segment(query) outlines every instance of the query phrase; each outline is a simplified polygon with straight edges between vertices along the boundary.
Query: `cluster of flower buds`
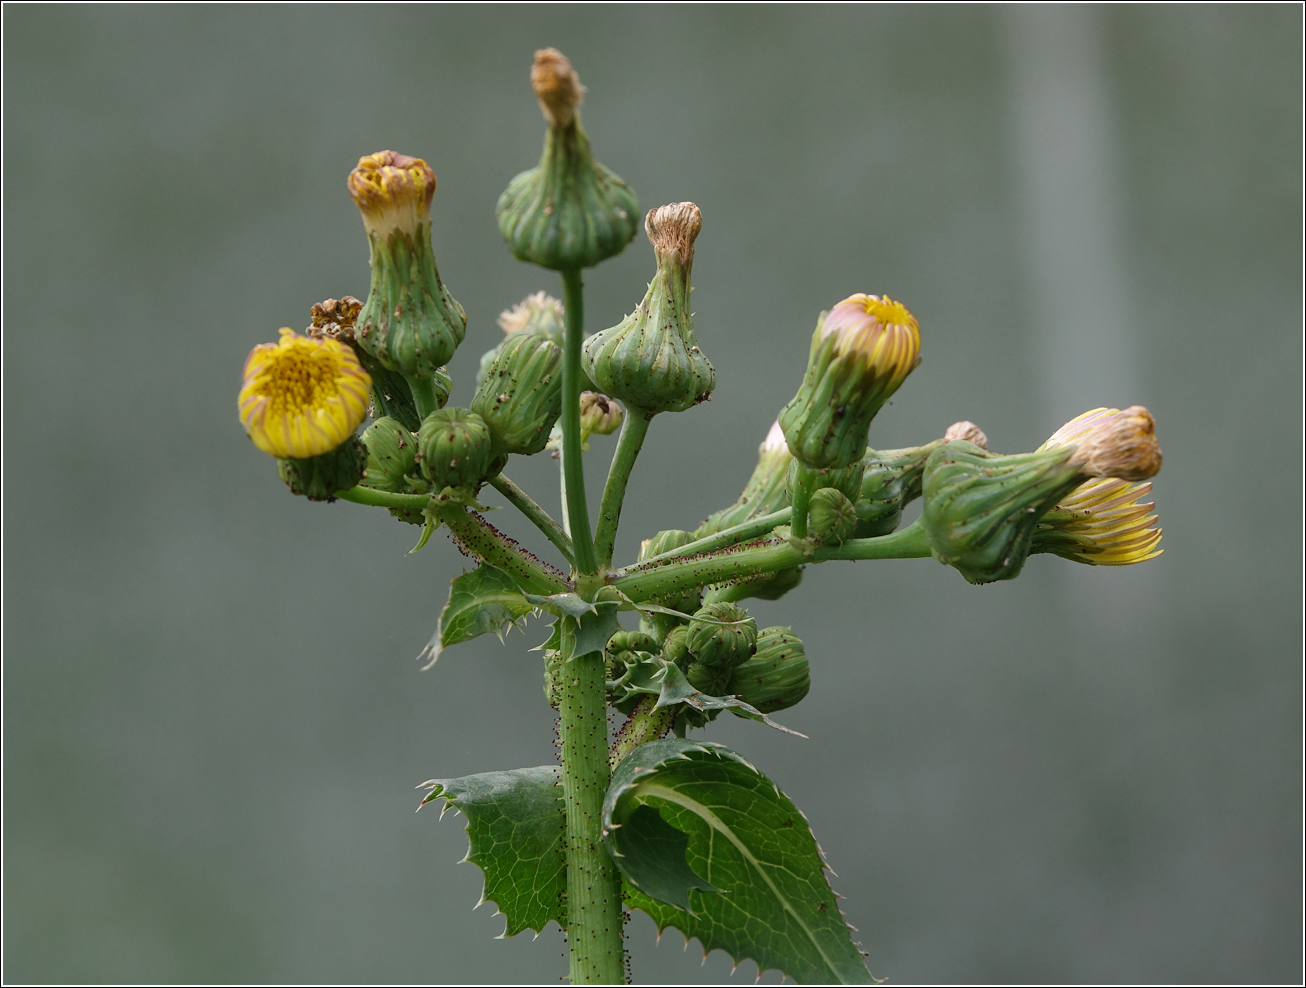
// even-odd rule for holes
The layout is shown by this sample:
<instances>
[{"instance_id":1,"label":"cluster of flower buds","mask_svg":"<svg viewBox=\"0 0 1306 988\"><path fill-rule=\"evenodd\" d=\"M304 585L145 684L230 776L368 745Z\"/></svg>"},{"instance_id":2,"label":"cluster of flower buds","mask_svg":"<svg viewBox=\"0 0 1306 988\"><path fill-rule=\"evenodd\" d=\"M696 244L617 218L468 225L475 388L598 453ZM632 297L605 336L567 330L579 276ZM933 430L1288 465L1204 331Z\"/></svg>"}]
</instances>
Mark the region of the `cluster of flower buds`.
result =
<instances>
[{"instance_id":1,"label":"cluster of flower buds","mask_svg":"<svg viewBox=\"0 0 1306 988\"><path fill-rule=\"evenodd\" d=\"M691 272L695 240L701 228L701 213L694 203L676 203L649 211L644 227L655 252L657 271L640 306L621 322L585 340L583 367L598 389L648 416L661 412L683 411L708 398L715 385L715 370L698 347L689 306Z\"/></svg>"},{"instance_id":2,"label":"cluster of flower buds","mask_svg":"<svg viewBox=\"0 0 1306 988\"><path fill-rule=\"evenodd\" d=\"M424 419L417 435L418 452L416 458L421 471L437 491L446 488L474 489L499 472L507 456L496 456L491 429L483 417L470 410L454 407L448 407L432 413Z\"/></svg>"},{"instance_id":3,"label":"cluster of flower buds","mask_svg":"<svg viewBox=\"0 0 1306 988\"><path fill-rule=\"evenodd\" d=\"M527 333L512 334L500 345L486 369L470 406L489 425L497 452L531 455L544 449L552 428L560 413L562 396L562 348L548 338Z\"/></svg>"},{"instance_id":4,"label":"cluster of flower buds","mask_svg":"<svg viewBox=\"0 0 1306 988\"><path fill-rule=\"evenodd\" d=\"M1035 536L1048 513L1091 478L1142 481L1159 471L1161 458L1151 414L1139 405L1125 410L1099 409L1071 421L1036 452L1007 456L992 454L963 439L945 443L931 452L924 471L922 520L933 557L956 568L972 584L1015 578L1034 549ZM1128 513L1122 530L1119 515L1095 530L1106 545L1117 546L1121 563L1147 558L1159 536L1144 535L1154 517L1140 529L1134 527L1146 514L1146 506L1140 515ZM1042 528L1045 551L1058 542L1054 533L1072 523L1063 518ZM1080 513L1077 534L1097 543L1083 528L1088 519Z\"/></svg>"},{"instance_id":5,"label":"cluster of flower buds","mask_svg":"<svg viewBox=\"0 0 1306 988\"><path fill-rule=\"evenodd\" d=\"M355 333L359 346L388 370L400 374L408 385L421 418L442 407L448 396L448 387L441 387L445 366L465 336L466 315L441 282L431 245L430 205L436 188L436 177L424 160L390 151L383 151L361 158L348 179L348 190L361 213L370 246L371 284L367 300L357 318Z\"/></svg>"},{"instance_id":6,"label":"cluster of flower buds","mask_svg":"<svg viewBox=\"0 0 1306 988\"><path fill-rule=\"evenodd\" d=\"M569 60L554 48L536 51L530 80L548 125L540 165L516 176L500 198L496 211L500 231L515 257L553 270L573 270L593 266L621 252L636 235L638 208L634 193L621 179L595 160L578 113L585 90Z\"/></svg>"}]
</instances>

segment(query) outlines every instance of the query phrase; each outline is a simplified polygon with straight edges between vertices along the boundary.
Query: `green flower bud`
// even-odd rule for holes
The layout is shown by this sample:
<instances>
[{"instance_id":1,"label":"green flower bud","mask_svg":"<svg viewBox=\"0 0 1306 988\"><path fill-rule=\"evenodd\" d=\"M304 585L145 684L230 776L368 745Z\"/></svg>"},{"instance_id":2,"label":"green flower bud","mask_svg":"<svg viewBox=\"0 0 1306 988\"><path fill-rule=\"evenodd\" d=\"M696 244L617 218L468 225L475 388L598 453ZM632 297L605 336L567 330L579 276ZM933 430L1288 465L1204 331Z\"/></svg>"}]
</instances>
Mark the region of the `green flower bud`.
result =
<instances>
[{"instance_id":1,"label":"green flower bud","mask_svg":"<svg viewBox=\"0 0 1306 988\"><path fill-rule=\"evenodd\" d=\"M540 452L548 442L550 431L561 411L562 367L562 349L547 339L529 334L513 334L502 343L470 404L471 411L481 416L490 427L497 453L513 453L528 455Z\"/></svg>"},{"instance_id":2,"label":"green flower bud","mask_svg":"<svg viewBox=\"0 0 1306 988\"><path fill-rule=\"evenodd\" d=\"M582 441L592 434L609 435L616 431L621 426L624 419L624 412L619 402L605 395L592 391L583 391L580 396L580 418Z\"/></svg>"},{"instance_id":3,"label":"green flower bud","mask_svg":"<svg viewBox=\"0 0 1306 988\"><path fill-rule=\"evenodd\" d=\"M669 411L683 411L708 398L715 385L715 370L697 346L689 304L693 243L701 227L701 213L693 203L676 203L650 211L644 226L656 252L657 272L637 310L618 324L585 340L583 366L598 389L647 414Z\"/></svg>"},{"instance_id":4,"label":"green flower bud","mask_svg":"<svg viewBox=\"0 0 1306 988\"><path fill-rule=\"evenodd\" d=\"M757 639L756 623L743 608L731 602L720 602L706 605L697 611L688 626L686 637L686 645L695 662L709 666L732 668L744 662L754 651ZM716 622L730 622L725 625Z\"/></svg>"},{"instance_id":5,"label":"green flower bud","mask_svg":"<svg viewBox=\"0 0 1306 988\"><path fill-rule=\"evenodd\" d=\"M821 544L839 544L851 536L857 521L857 516L852 502L839 490L832 488L821 488L813 494L809 502L809 536Z\"/></svg>"},{"instance_id":6,"label":"green flower bud","mask_svg":"<svg viewBox=\"0 0 1306 988\"><path fill-rule=\"evenodd\" d=\"M1040 452L1010 456L993 455L966 441L955 441L941 445L931 453L924 470L924 505L922 520L934 558L955 567L971 584L1016 578L1030 553L1033 535L1043 514L1084 481L1078 467L1070 461L1074 447L1053 448Z\"/></svg>"},{"instance_id":7,"label":"green flower bud","mask_svg":"<svg viewBox=\"0 0 1306 988\"><path fill-rule=\"evenodd\" d=\"M681 547L694 540L694 536L690 533L682 530L667 530L656 533L652 538L643 540L638 556L639 563L646 560Z\"/></svg>"},{"instance_id":8,"label":"green flower bud","mask_svg":"<svg viewBox=\"0 0 1306 988\"><path fill-rule=\"evenodd\" d=\"M811 684L808 659L802 642L788 627L775 626L759 631L755 655L733 670L726 691L740 698L766 715L793 706L807 695Z\"/></svg>"},{"instance_id":9,"label":"green flower bud","mask_svg":"<svg viewBox=\"0 0 1306 988\"><path fill-rule=\"evenodd\" d=\"M293 494L304 496L313 501L333 501L337 492L355 487L363 477L368 461L367 448L355 437L351 437L341 445L325 454L301 459L291 458L278 458L278 474Z\"/></svg>"},{"instance_id":10,"label":"green flower bud","mask_svg":"<svg viewBox=\"0 0 1306 988\"><path fill-rule=\"evenodd\" d=\"M777 511L789 504L788 471L793 460L778 422L774 422L758 451L758 462L743 491L735 503L711 515L695 532L695 538L706 537L754 518Z\"/></svg>"},{"instance_id":11,"label":"green flower bud","mask_svg":"<svg viewBox=\"0 0 1306 988\"><path fill-rule=\"evenodd\" d=\"M383 417L373 422L363 434L362 441L367 449L368 457L363 484L374 489L391 492L401 492L409 490L405 476L414 472L417 449L417 439L393 418Z\"/></svg>"},{"instance_id":12,"label":"green flower bud","mask_svg":"<svg viewBox=\"0 0 1306 988\"><path fill-rule=\"evenodd\" d=\"M687 670L692 659L686 643L688 628L684 625L679 625L670 631L664 639L662 647L662 656L666 661L676 665L682 672Z\"/></svg>"},{"instance_id":13,"label":"green flower bud","mask_svg":"<svg viewBox=\"0 0 1306 988\"><path fill-rule=\"evenodd\" d=\"M371 286L366 304L358 316L356 336L360 347L384 367L401 375L410 386L418 414L423 416L440 407L449 394L445 385L441 400L436 383L465 334L466 314L444 287L437 270L430 241L430 204L437 183L434 174L423 160L385 150L362 158L349 177L348 188L363 217L371 251Z\"/></svg>"},{"instance_id":14,"label":"green flower bud","mask_svg":"<svg viewBox=\"0 0 1306 988\"><path fill-rule=\"evenodd\" d=\"M686 672L686 678L695 689L710 696L720 696L727 695L727 691L731 678L732 669L724 667L707 665L697 662L691 662Z\"/></svg>"},{"instance_id":15,"label":"green flower bud","mask_svg":"<svg viewBox=\"0 0 1306 988\"><path fill-rule=\"evenodd\" d=\"M569 60L554 48L536 51L531 83L549 125L539 166L516 175L498 201L496 212L499 228L515 258L556 270L572 270L595 265L621 252L636 234L638 210L635 194L621 179L595 160L577 112L584 90Z\"/></svg>"},{"instance_id":16,"label":"green flower bud","mask_svg":"<svg viewBox=\"0 0 1306 988\"><path fill-rule=\"evenodd\" d=\"M881 451L868 450L863 460L863 474L860 492L855 504L858 521L853 533L854 538L880 537L897 529L904 509L910 502L921 496L924 469L930 453L942 443L937 441L920 447Z\"/></svg>"},{"instance_id":17,"label":"green flower bud","mask_svg":"<svg viewBox=\"0 0 1306 988\"><path fill-rule=\"evenodd\" d=\"M431 413L423 421L418 433L418 459L422 472L433 484L437 490L446 487L474 487L493 474L490 469L493 458L491 431L481 416L463 408L449 407Z\"/></svg>"},{"instance_id":18,"label":"green flower bud","mask_svg":"<svg viewBox=\"0 0 1306 988\"><path fill-rule=\"evenodd\" d=\"M876 413L919 362L919 324L905 307L887 297L856 294L841 302L820 318L812 339L807 370L797 395L783 410L779 419L792 454L811 469L849 466L862 458L866 449L869 426Z\"/></svg>"},{"instance_id":19,"label":"green flower bud","mask_svg":"<svg viewBox=\"0 0 1306 988\"><path fill-rule=\"evenodd\" d=\"M788 473L788 486L791 493L795 484L800 482L800 472L805 471L814 477L816 488L832 488L839 491L851 500L855 500L860 496L864 470L864 461L860 460L847 466L817 470L806 468L798 461L791 458Z\"/></svg>"}]
</instances>

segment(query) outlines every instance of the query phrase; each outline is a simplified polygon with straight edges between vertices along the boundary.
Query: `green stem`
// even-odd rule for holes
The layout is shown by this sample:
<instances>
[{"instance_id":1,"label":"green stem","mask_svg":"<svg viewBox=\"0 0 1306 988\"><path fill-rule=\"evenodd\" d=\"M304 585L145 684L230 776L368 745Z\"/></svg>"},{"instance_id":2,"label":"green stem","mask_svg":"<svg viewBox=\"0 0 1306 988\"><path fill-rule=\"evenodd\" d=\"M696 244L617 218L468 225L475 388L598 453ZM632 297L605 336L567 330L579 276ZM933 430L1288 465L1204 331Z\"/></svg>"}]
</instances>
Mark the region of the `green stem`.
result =
<instances>
[{"instance_id":1,"label":"green stem","mask_svg":"<svg viewBox=\"0 0 1306 988\"><path fill-rule=\"evenodd\" d=\"M431 497L426 494L410 494L394 493L356 486L350 489L336 492L335 498L365 505L393 508L423 509L430 503Z\"/></svg>"},{"instance_id":2,"label":"green stem","mask_svg":"<svg viewBox=\"0 0 1306 988\"><path fill-rule=\"evenodd\" d=\"M609 763L613 771L625 757L644 744L661 738L670 730L676 714L673 707L656 708L657 696L645 695L638 700L629 718L620 730L610 750Z\"/></svg>"},{"instance_id":3,"label":"green stem","mask_svg":"<svg viewBox=\"0 0 1306 988\"><path fill-rule=\"evenodd\" d=\"M562 553L569 563L574 565L573 548L571 540L561 526L548 514L546 510L510 479L501 473L490 480L490 484L524 514Z\"/></svg>"},{"instance_id":4,"label":"green stem","mask_svg":"<svg viewBox=\"0 0 1306 988\"><path fill-rule=\"evenodd\" d=\"M581 355L583 340L583 285L579 269L562 270L565 324L561 421L563 448L563 467L568 509L567 515L574 548L575 567L582 573L593 573L597 568L586 499L580 431Z\"/></svg>"},{"instance_id":5,"label":"green stem","mask_svg":"<svg viewBox=\"0 0 1306 988\"><path fill-rule=\"evenodd\" d=\"M808 507L810 498L813 491L815 475L799 462L797 469L794 486L791 492L792 513L790 522L792 537L799 539L807 538Z\"/></svg>"},{"instance_id":6,"label":"green stem","mask_svg":"<svg viewBox=\"0 0 1306 988\"><path fill-rule=\"evenodd\" d=\"M717 553L670 562L650 570L633 570L615 580L612 584L634 602L683 593L699 586L761 577L792 566L837 559L850 560L924 557L931 554L923 527L919 521L902 531L876 538L847 540L840 545L820 546L793 541L757 543L724 550Z\"/></svg>"},{"instance_id":7,"label":"green stem","mask_svg":"<svg viewBox=\"0 0 1306 988\"><path fill-rule=\"evenodd\" d=\"M604 657L602 651L569 658L563 665L560 704L560 740L566 825L567 922L571 984L624 984L625 966L621 887L618 873L601 840L601 811L609 780ZM598 576L585 492L579 416L583 330L583 288L579 269L561 271L564 291L565 328L561 422L563 446L562 462L568 522L574 548L576 590L586 600L592 600L602 581Z\"/></svg>"},{"instance_id":8,"label":"green stem","mask_svg":"<svg viewBox=\"0 0 1306 988\"><path fill-rule=\"evenodd\" d=\"M544 595L566 592L570 587L562 574L525 551L516 542L499 531L477 514L458 504L447 504L438 510L438 516L449 529L462 549L484 562L507 573L520 586L529 592Z\"/></svg>"},{"instance_id":9,"label":"green stem","mask_svg":"<svg viewBox=\"0 0 1306 988\"><path fill-rule=\"evenodd\" d=\"M610 779L603 652L594 652L565 661L561 670L560 733L567 839L567 931L570 953L570 979L573 984L621 984L625 981L621 887L618 873L601 840L602 805Z\"/></svg>"},{"instance_id":10,"label":"green stem","mask_svg":"<svg viewBox=\"0 0 1306 988\"><path fill-rule=\"evenodd\" d=\"M778 511L749 520L640 562L619 572L619 576L661 564L672 559L711 552L766 535L776 527L790 522L791 508L785 508Z\"/></svg>"},{"instance_id":11,"label":"green stem","mask_svg":"<svg viewBox=\"0 0 1306 988\"><path fill-rule=\"evenodd\" d=\"M595 550L599 563L604 566L610 565L625 492L632 469L641 449L651 421L652 416L634 407L628 408L603 492L595 540Z\"/></svg>"},{"instance_id":12,"label":"green stem","mask_svg":"<svg viewBox=\"0 0 1306 988\"><path fill-rule=\"evenodd\" d=\"M419 422L441 407L435 392L434 382L430 380L414 380L409 381Z\"/></svg>"}]
</instances>

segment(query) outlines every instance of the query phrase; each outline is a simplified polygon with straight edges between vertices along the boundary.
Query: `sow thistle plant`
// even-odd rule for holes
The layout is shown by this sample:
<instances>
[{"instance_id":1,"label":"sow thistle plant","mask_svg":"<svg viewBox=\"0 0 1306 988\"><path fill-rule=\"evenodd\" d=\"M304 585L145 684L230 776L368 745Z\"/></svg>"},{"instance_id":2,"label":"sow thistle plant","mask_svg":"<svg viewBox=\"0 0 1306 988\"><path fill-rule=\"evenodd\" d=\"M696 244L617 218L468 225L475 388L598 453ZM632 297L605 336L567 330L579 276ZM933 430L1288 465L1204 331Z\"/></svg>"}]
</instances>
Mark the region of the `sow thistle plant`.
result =
<instances>
[{"instance_id":1,"label":"sow thistle plant","mask_svg":"<svg viewBox=\"0 0 1306 988\"><path fill-rule=\"evenodd\" d=\"M1016 578L1032 553L1047 552L1090 565L1127 565L1156 557L1161 533L1145 497L1161 461L1151 415L1144 408L1094 409L1064 425L1034 452L1001 456L974 423L960 422L918 447L882 451L867 447L874 417L920 362L921 330L907 306L885 295L854 292L818 317L803 378L759 448L757 465L739 497L694 528L653 533L633 562L614 566L613 551L628 482L655 416L689 411L712 395L717 373L699 342L688 302L700 209L687 201L652 209L643 219L657 265L644 297L624 321L586 337L581 272L624 250L637 233L639 215L633 190L594 158L578 112L584 90L566 57L550 48L537 53L530 80L548 124L540 164L513 179L497 205L498 225L514 257L560 273L562 299L538 292L499 316L503 334L482 359L469 405L451 406L447 364L466 334L466 315L440 279L430 241L435 174L422 159L385 150L362 158L347 180L371 248L371 285L366 301L346 297L313 305L311 327L254 348L246 362L238 409L244 427L295 495L375 506L420 529L418 549L440 528L478 565L454 579L434 636L419 657L431 664L444 648L542 615L552 626L540 649L544 699L559 712L560 764L428 781L422 804L438 799L466 815L470 852L511 935L555 922L566 932L573 983L622 983L627 977L623 927L630 910L643 909L657 924L803 983L865 983L873 980L828 882L822 854L798 806L744 756L697 735L724 711L786 731L772 716L800 702L811 689L811 659L790 627L759 628L741 602L778 599L798 586L805 566L840 560L936 558L976 584ZM559 459L563 509L558 520L504 473L512 458L547 451ZM557 566L539 559L482 517L481 492L488 484L540 530L558 553ZM621 430L592 525L585 495L586 440ZM920 519L903 528L903 508L920 498ZM610 737L609 707L625 719Z\"/></svg>"}]
</instances>

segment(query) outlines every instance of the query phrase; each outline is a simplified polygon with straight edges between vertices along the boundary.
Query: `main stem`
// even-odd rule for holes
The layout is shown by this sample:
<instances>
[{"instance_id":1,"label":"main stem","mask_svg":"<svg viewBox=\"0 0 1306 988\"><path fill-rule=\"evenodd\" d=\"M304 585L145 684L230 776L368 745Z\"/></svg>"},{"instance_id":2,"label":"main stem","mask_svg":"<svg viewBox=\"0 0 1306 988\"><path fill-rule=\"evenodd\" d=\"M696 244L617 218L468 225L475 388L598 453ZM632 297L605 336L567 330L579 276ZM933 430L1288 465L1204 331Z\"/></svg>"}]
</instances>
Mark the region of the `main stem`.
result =
<instances>
[{"instance_id":1,"label":"main stem","mask_svg":"<svg viewBox=\"0 0 1306 988\"><path fill-rule=\"evenodd\" d=\"M632 469L640 451L651 421L651 417L640 409L629 407L625 418L603 493L595 540L595 550L601 564L607 567L611 562L624 496Z\"/></svg>"},{"instance_id":2,"label":"main stem","mask_svg":"<svg viewBox=\"0 0 1306 988\"><path fill-rule=\"evenodd\" d=\"M584 574L593 573L597 568L586 499L580 430L581 357L584 319L583 286L579 269L561 271L564 291L565 326L561 423L563 447L563 469L566 488L567 518L573 544L575 565L578 572Z\"/></svg>"},{"instance_id":3,"label":"main stem","mask_svg":"<svg viewBox=\"0 0 1306 988\"><path fill-rule=\"evenodd\" d=\"M623 984L625 979L621 884L618 873L601 840L601 808L610 781L604 659L602 651L568 658L563 667L563 686L559 707L563 788L566 822L567 925L571 984ZM567 514L574 553L576 589L585 599L592 600L600 584L587 509L580 434L579 407L583 334L583 289L579 270L562 271L565 318L562 413L563 469Z\"/></svg>"}]
</instances>

